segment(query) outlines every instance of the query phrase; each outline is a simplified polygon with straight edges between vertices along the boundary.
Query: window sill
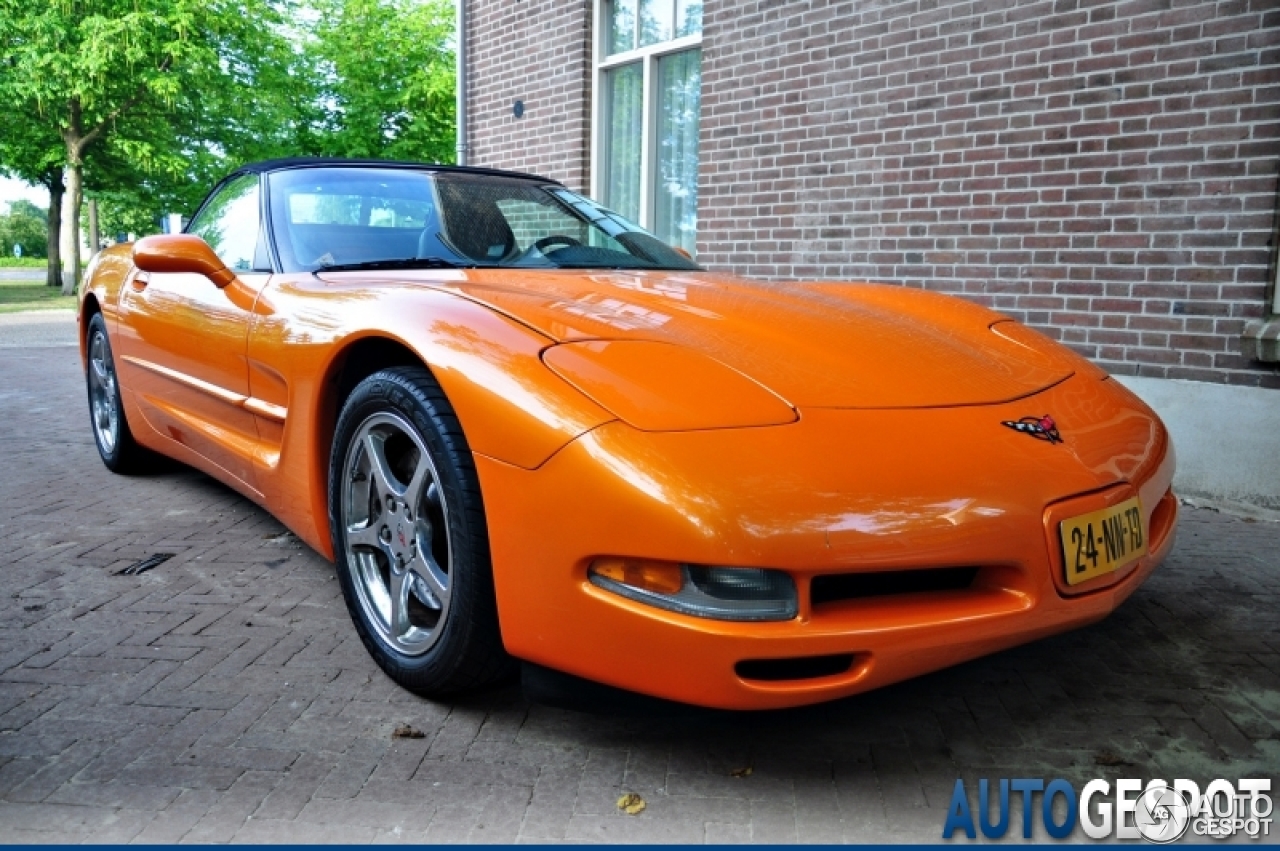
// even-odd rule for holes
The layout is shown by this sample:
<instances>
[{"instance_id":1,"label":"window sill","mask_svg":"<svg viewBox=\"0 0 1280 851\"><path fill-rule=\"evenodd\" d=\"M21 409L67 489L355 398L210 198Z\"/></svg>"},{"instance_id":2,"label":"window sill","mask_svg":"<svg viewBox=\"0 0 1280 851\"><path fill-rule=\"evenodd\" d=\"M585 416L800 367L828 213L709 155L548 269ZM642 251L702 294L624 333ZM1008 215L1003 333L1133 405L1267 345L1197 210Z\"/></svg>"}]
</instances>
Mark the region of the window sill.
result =
<instances>
[{"instance_id":1,"label":"window sill","mask_svg":"<svg viewBox=\"0 0 1280 851\"><path fill-rule=\"evenodd\" d=\"M1246 325L1241 338L1243 355L1247 358L1267 363L1280 363L1280 316L1274 316L1266 320L1257 319L1249 321Z\"/></svg>"}]
</instances>

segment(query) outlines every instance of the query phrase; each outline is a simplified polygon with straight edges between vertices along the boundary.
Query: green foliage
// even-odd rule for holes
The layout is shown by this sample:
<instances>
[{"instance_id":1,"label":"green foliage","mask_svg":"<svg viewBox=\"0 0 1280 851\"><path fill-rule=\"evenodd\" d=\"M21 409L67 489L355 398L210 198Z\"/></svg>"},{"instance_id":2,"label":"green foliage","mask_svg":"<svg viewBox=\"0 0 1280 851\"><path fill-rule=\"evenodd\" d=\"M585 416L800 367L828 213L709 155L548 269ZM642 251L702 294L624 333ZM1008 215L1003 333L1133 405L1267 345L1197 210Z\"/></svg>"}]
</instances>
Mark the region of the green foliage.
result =
<instances>
[{"instance_id":1,"label":"green foliage","mask_svg":"<svg viewBox=\"0 0 1280 851\"><path fill-rule=\"evenodd\" d=\"M93 200L97 201L100 239L114 241L122 234L134 234L139 237L161 232L161 219L171 206L138 190L100 191L91 193ZM89 219L87 204L81 214L81 228L87 240L89 236Z\"/></svg>"},{"instance_id":2,"label":"green foliage","mask_svg":"<svg viewBox=\"0 0 1280 851\"><path fill-rule=\"evenodd\" d=\"M293 62L295 53L284 33L287 0L0 0L0 53L5 64L0 80L0 100L20 116L18 135L0 132L0 152L5 166L30 180L51 155L50 139L61 139L62 149L54 164L64 167L73 221L78 221L84 191L131 192L140 200L192 204L198 186L206 186L245 150L255 150L289 135L290 115L269 114L257 104L258 88L288 75L272 63ZM74 244L68 261L75 280L80 252Z\"/></svg>"},{"instance_id":3,"label":"green foliage","mask_svg":"<svg viewBox=\"0 0 1280 851\"><path fill-rule=\"evenodd\" d=\"M22 246L23 257L41 258L45 256L47 248L47 228L46 211L26 200L10 202L8 214L0 215L0 256L12 258L14 245L18 244Z\"/></svg>"},{"instance_id":4,"label":"green foliage","mask_svg":"<svg viewBox=\"0 0 1280 851\"><path fill-rule=\"evenodd\" d=\"M8 203L8 216L21 216L35 219L42 222L45 220L46 213L46 209L26 199L19 199Z\"/></svg>"},{"instance_id":5,"label":"green foliage","mask_svg":"<svg viewBox=\"0 0 1280 851\"><path fill-rule=\"evenodd\" d=\"M0 96L12 118L0 125L0 172L49 187L61 187L65 168L73 204L80 195L98 200L101 234L154 232L163 213L192 214L205 193L224 175L245 162L297 154L452 161L454 156L454 92L453 5L449 0L0 0Z\"/></svg>"},{"instance_id":6,"label":"green foliage","mask_svg":"<svg viewBox=\"0 0 1280 851\"><path fill-rule=\"evenodd\" d=\"M56 223L59 213L63 187L62 170L66 147L51 124L41 122L30 103L23 105L14 105L5 121L0 122L0 172L36 185L42 186L50 192L52 212ZM46 258L46 282L50 287L59 285L59 247L56 240L53 245L49 245L49 224L46 220L45 238L41 240ZM0 92L5 88L4 72L0 70Z\"/></svg>"},{"instance_id":7,"label":"green foliage","mask_svg":"<svg viewBox=\"0 0 1280 851\"><path fill-rule=\"evenodd\" d=\"M70 161L76 160L75 144L113 135L133 166L150 174L185 170L188 160L203 153L189 144L211 140L226 143L268 127L255 107L255 90L265 66L293 54L282 33L283 7L274 0L45 0L0 0L0 45L9 65L0 81L0 93L61 135Z\"/></svg>"},{"instance_id":8,"label":"green foliage","mask_svg":"<svg viewBox=\"0 0 1280 851\"><path fill-rule=\"evenodd\" d=\"M319 153L337 156L389 158L453 163L455 146L455 57L453 49L454 7L448 0L313 0L314 16L307 51L323 111L316 140Z\"/></svg>"},{"instance_id":9,"label":"green foliage","mask_svg":"<svg viewBox=\"0 0 1280 851\"><path fill-rule=\"evenodd\" d=\"M38 114L32 110L23 111L19 109L10 113L0 125L0 172L32 184L48 186L50 180L60 177L66 148L54 127L43 122ZM0 77L0 91L4 90L4 82Z\"/></svg>"}]
</instances>

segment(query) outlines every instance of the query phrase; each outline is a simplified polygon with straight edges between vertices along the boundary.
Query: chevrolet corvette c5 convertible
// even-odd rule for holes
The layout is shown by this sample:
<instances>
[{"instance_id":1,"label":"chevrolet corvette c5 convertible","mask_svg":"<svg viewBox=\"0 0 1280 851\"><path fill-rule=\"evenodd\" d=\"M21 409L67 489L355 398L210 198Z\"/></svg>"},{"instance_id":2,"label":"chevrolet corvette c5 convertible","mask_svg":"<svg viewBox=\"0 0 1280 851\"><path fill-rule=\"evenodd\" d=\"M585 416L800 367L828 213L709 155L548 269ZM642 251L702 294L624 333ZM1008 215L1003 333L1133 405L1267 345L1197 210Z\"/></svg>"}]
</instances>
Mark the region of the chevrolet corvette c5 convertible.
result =
<instances>
[{"instance_id":1,"label":"chevrolet corvette c5 convertible","mask_svg":"<svg viewBox=\"0 0 1280 851\"><path fill-rule=\"evenodd\" d=\"M406 689L436 697L501 679L519 660L647 695L719 708L784 708L853 694L1102 619L1135 590L1172 548L1177 518L1172 444L1158 416L1105 372L1035 331L972 302L901 286L824 282L764 283L709 271L622 217L549 179L481 169L370 161L280 160L244 167L215 187L181 234L151 236L98 253L80 289L80 321L93 435L105 465L126 474L158 452L204 471L262 506L334 563L355 628L376 662Z\"/></svg>"}]
</instances>

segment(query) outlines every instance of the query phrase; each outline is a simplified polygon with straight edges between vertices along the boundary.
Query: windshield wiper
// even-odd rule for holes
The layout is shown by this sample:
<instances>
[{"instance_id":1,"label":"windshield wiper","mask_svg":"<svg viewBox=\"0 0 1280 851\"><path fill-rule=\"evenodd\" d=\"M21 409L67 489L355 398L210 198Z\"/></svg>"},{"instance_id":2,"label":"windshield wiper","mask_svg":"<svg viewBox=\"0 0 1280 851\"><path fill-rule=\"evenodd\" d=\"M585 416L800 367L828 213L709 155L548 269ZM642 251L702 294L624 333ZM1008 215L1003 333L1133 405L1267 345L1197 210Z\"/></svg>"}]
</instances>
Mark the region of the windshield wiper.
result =
<instances>
[{"instance_id":1,"label":"windshield wiper","mask_svg":"<svg viewBox=\"0 0 1280 851\"><path fill-rule=\"evenodd\" d=\"M315 273L337 271L402 269L443 269L476 268L474 264L464 264L437 257L427 257L425 258L408 258L373 260L353 263L337 264L322 266L315 270Z\"/></svg>"}]
</instances>

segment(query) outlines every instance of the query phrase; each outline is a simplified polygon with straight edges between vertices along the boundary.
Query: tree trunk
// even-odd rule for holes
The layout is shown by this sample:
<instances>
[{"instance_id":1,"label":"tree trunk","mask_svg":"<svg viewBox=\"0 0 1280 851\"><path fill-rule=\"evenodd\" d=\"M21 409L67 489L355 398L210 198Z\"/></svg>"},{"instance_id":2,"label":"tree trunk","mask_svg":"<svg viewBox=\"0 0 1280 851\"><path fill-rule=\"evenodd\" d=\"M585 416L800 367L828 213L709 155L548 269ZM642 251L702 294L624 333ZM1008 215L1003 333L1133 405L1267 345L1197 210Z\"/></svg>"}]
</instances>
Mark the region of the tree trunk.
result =
<instances>
[{"instance_id":1,"label":"tree trunk","mask_svg":"<svg viewBox=\"0 0 1280 851\"><path fill-rule=\"evenodd\" d=\"M83 198L82 172L83 168L79 150L74 149L69 152L67 170L68 226L70 230L69 248L67 262L62 282L62 295L74 294L80 275L80 214Z\"/></svg>"},{"instance_id":2,"label":"tree trunk","mask_svg":"<svg viewBox=\"0 0 1280 851\"><path fill-rule=\"evenodd\" d=\"M61 287L61 216L64 188L60 171L54 171L48 177L45 185L49 192L49 206L47 214L48 232L47 257L47 274L46 285L52 287Z\"/></svg>"},{"instance_id":3,"label":"tree trunk","mask_svg":"<svg viewBox=\"0 0 1280 851\"><path fill-rule=\"evenodd\" d=\"M91 261L100 249L101 241L99 228L98 207L96 199L88 199L88 222L89 254L87 259Z\"/></svg>"}]
</instances>

